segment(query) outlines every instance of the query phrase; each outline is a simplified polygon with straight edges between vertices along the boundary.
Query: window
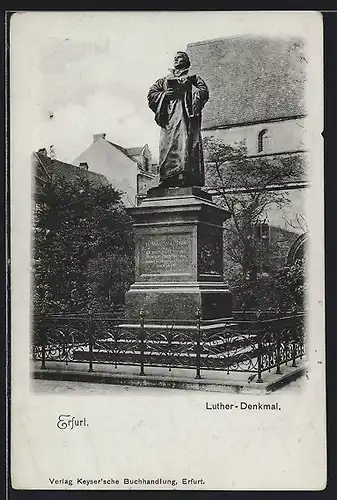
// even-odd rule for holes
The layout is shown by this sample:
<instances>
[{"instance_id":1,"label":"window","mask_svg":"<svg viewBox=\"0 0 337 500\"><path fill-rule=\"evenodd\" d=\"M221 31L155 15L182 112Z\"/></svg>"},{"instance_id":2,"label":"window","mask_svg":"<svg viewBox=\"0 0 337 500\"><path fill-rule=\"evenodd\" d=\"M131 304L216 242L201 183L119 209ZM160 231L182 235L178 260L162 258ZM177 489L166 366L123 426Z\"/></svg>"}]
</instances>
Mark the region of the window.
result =
<instances>
[{"instance_id":1,"label":"window","mask_svg":"<svg viewBox=\"0 0 337 500\"><path fill-rule=\"evenodd\" d=\"M265 223L264 223L262 224L261 225L261 239L267 242L271 241L270 240L270 228L269 224Z\"/></svg>"},{"instance_id":2,"label":"window","mask_svg":"<svg viewBox=\"0 0 337 500\"><path fill-rule=\"evenodd\" d=\"M258 135L258 153L265 151L266 151L267 147L267 142L269 138L267 134L267 129L264 129L260 131Z\"/></svg>"},{"instance_id":3,"label":"window","mask_svg":"<svg viewBox=\"0 0 337 500\"><path fill-rule=\"evenodd\" d=\"M147 171L149 170L149 158L145 156L144 157L144 170Z\"/></svg>"},{"instance_id":4,"label":"window","mask_svg":"<svg viewBox=\"0 0 337 500\"><path fill-rule=\"evenodd\" d=\"M256 230L254 231L255 241L257 241L267 243L270 241L270 227L268 223L264 222L263 223L259 223L255 224L254 229Z\"/></svg>"}]
</instances>

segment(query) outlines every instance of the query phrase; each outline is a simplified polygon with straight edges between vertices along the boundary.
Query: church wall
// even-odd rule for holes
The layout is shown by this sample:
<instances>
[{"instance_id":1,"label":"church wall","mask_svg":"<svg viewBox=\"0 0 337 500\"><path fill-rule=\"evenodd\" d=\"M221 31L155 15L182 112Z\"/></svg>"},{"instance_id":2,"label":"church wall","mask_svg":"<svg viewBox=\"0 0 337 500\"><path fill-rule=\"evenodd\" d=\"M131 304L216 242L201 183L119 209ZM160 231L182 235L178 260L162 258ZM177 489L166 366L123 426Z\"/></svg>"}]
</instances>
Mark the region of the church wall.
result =
<instances>
[{"instance_id":1,"label":"church wall","mask_svg":"<svg viewBox=\"0 0 337 500\"><path fill-rule=\"evenodd\" d=\"M289 201L281 208L274 204L268 207L267 212L269 223L272 226L278 227L295 233L298 235L308 230L305 212L306 188L301 189L295 189L282 192L282 193Z\"/></svg>"},{"instance_id":2,"label":"church wall","mask_svg":"<svg viewBox=\"0 0 337 500\"><path fill-rule=\"evenodd\" d=\"M255 124L231 127L223 129L203 130L203 137L213 136L224 141L225 144L233 145L242 141L246 143L248 155L258 155L279 153L286 152L303 151L305 148L304 142L305 122L304 118L291 119L273 122L267 122ZM259 133L264 130L267 130L263 141L263 149L259 154L258 149L258 139Z\"/></svg>"}]
</instances>

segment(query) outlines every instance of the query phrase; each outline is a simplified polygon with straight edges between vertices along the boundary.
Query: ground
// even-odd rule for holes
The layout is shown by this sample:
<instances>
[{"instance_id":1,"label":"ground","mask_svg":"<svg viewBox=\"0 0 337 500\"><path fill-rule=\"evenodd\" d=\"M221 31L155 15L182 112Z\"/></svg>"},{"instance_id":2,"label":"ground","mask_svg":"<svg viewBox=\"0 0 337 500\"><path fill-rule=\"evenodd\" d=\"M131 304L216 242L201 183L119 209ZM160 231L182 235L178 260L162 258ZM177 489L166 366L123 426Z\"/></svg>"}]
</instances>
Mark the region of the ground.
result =
<instances>
[{"instance_id":1,"label":"ground","mask_svg":"<svg viewBox=\"0 0 337 500\"><path fill-rule=\"evenodd\" d=\"M37 392L54 393L60 393L58 394L73 392L89 394L97 393L101 395L125 392L148 394L146 395L157 393L181 393L182 389L174 389L151 387L122 386L118 385L82 382L60 381L37 380L32 380L32 389ZM304 382L305 382L302 376L300 378L283 387L277 391L296 393L301 390ZM184 391L188 393L192 391Z\"/></svg>"},{"instance_id":2,"label":"ground","mask_svg":"<svg viewBox=\"0 0 337 500\"><path fill-rule=\"evenodd\" d=\"M76 392L79 394L91 394L96 393L100 395L125 392L141 392L144 394L153 394L153 391L160 392L171 391L173 389L161 388L148 388L132 386L126 386L109 384L93 383L83 382L61 381L39 380L32 380L32 389L37 392L54 393L61 393ZM174 390L172 391L177 392L178 391Z\"/></svg>"}]
</instances>

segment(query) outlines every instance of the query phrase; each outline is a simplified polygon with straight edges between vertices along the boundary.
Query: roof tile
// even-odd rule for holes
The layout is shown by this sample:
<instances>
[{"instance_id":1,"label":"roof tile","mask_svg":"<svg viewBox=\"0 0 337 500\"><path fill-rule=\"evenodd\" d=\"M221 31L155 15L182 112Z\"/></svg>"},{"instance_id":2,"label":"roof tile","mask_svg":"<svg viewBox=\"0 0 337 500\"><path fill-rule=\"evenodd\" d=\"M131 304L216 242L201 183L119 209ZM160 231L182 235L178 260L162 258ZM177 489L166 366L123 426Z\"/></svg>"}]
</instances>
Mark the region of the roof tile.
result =
<instances>
[{"instance_id":1,"label":"roof tile","mask_svg":"<svg viewBox=\"0 0 337 500\"><path fill-rule=\"evenodd\" d=\"M214 128L234 125L302 115L306 113L304 100L305 68L304 41L298 38L276 38L241 36L192 43L187 46L187 51L191 59L191 71L199 74L206 82L209 88L210 94L209 102L205 106L203 116L203 128Z\"/></svg>"}]
</instances>

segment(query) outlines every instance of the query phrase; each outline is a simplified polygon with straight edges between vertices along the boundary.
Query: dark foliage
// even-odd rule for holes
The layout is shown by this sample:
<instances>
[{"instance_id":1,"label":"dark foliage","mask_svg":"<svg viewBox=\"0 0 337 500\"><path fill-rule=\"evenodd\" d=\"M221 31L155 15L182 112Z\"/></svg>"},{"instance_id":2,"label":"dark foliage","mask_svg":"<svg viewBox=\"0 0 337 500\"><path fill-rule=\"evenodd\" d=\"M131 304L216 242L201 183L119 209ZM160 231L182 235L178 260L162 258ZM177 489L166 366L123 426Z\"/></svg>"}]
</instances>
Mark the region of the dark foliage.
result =
<instances>
[{"instance_id":1,"label":"dark foliage","mask_svg":"<svg viewBox=\"0 0 337 500\"><path fill-rule=\"evenodd\" d=\"M123 302L125 292L133 281L134 253L132 226L131 220L120 201L120 193L108 185L98 186L85 179L77 179L70 182L63 178L59 178L46 186L46 203L36 205L34 212L33 247L33 304L35 312L40 313L80 312L89 310L98 311L110 311Z\"/></svg>"}]
</instances>

